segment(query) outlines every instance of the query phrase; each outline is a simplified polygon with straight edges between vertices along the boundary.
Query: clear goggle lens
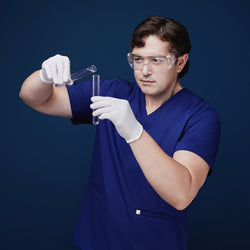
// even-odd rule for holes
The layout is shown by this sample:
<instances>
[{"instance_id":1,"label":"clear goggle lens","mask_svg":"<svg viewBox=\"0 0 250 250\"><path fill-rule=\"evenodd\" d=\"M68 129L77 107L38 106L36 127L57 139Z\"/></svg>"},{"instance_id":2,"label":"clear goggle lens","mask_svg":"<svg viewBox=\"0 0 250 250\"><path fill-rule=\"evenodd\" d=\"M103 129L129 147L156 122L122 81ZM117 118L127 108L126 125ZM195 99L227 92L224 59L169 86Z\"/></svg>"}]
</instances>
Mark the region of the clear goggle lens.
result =
<instances>
[{"instance_id":1,"label":"clear goggle lens","mask_svg":"<svg viewBox=\"0 0 250 250\"><path fill-rule=\"evenodd\" d=\"M154 72L163 72L171 68L176 61L176 57L172 55L160 56L141 56L130 53L128 53L127 56L128 62L130 66L132 69L140 71L143 70L144 66L147 65L148 69Z\"/></svg>"}]
</instances>

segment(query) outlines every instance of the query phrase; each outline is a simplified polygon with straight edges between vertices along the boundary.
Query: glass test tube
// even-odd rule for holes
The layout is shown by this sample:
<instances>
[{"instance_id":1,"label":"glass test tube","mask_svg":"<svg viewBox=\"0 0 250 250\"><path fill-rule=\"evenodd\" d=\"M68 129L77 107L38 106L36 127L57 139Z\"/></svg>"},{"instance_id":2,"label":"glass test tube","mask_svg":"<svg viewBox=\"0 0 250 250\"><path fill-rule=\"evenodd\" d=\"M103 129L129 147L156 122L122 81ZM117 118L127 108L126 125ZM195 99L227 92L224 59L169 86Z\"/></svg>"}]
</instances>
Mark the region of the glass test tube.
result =
<instances>
[{"instance_id":1,"label":"glass test tube","mask_svg":"<svg viewBox=\"0 0 250 250\"><path fill-rule=\"evenodd\" d=\"M100 75L92 75L92 96L99 96L100 94ZM92 118L92 122L94 125L98 125L99 124L99 120L98 116L93 116Z\"/></svg>"},{"instance_id":2,"label":"glass test tube","mask_svg":"<svg viewBox=\"0 0 250 250\"><path fill-rule=\"evenodd\" d=\"M71 79L72 81L76 81L84 77L88 76L88 75L96 72L97 70L96 66L95 65L91 65L90 67L83 69L71 75Z\"/></svg>"},{"instance_id":3,"label":"glass test tube","mask_svg":"<svg viewBox=\"0 0 250 250\"><path fill-rule=\"evenodd\" d=\"M91 67L86 68L74 73L71 75L71 79L72 83L91 74L95 73L97 70L96 66L94 65L89 66ZM55 84L55 87L58 88L59 88L66 85L66 83L62 84Z\"/></svg>"}]
</instances>

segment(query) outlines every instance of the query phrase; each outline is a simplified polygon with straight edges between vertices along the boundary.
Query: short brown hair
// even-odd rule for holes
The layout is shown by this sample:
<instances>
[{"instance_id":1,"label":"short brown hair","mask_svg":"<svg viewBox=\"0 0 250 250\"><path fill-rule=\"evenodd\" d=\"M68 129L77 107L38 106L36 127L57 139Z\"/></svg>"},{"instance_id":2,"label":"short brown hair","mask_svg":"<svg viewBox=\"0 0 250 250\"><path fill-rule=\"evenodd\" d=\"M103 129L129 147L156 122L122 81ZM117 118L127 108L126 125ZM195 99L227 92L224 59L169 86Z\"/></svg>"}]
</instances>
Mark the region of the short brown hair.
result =
<instances>
[{"instance_id":1,"label":"short brown hair","mask_svg":"<svg viewBox=\"0 0 250 250\"><path fill-rule=\"evenodd\" d=\"M185 26L174 20L170 18L165 18L157 16L150 16L145 20L140 23L135 29L132 35L130 43L131 50L136 47L144 47L145 44L144 39L150 35L155 35L159 37L163 41L168 41L170 44L170 52L175 54L177 58L185 53L189 53L191 49L191 45L188 32ZM182 78L188 71L189 66L190 62L187 61L186 65L180 73L179 72L178 78Z\"/></svg>"}]
</instances>

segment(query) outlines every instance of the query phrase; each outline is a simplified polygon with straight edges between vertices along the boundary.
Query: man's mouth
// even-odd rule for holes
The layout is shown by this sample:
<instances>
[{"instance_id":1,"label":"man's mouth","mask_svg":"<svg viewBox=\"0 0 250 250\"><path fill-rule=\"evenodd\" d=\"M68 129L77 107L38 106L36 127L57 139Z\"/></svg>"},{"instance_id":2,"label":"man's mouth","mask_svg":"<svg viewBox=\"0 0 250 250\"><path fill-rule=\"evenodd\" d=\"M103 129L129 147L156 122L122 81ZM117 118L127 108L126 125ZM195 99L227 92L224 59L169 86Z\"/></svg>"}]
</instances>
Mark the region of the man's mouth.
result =
<instances>
[{"instance_id":1,"label":"man's mouth","mask_svg":"<svg viewBox=\"0 0 250 250\"><path fill-rule=\"evenodd\" d=\"M153 84L155 81L153 80L145 79L141 79L142 84L147 85Z\"/></svg>"}]
</instances>

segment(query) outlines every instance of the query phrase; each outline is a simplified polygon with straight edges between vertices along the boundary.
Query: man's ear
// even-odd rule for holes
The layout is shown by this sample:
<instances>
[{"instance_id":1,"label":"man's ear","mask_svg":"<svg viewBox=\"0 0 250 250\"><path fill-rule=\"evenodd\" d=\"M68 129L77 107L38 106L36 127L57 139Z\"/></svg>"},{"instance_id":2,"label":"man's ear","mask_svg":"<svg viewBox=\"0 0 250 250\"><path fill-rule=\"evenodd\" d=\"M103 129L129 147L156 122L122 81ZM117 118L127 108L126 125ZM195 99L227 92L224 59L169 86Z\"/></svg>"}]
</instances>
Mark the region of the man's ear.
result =
<instances>
[{"instance_id":1,"label":"man's ear","mask_svg":"<svg viewBox=\"0 0 250 250\"><path fill-rule=\"evenodd\" d=\"M188 60L189 56L190 55L186 53L186 54L181 55L183 56L178 57L178 60L176 65L177 67L176 66L177 70L177 73L180 73L186 64Z\"/></svg>"}]
</instances>

